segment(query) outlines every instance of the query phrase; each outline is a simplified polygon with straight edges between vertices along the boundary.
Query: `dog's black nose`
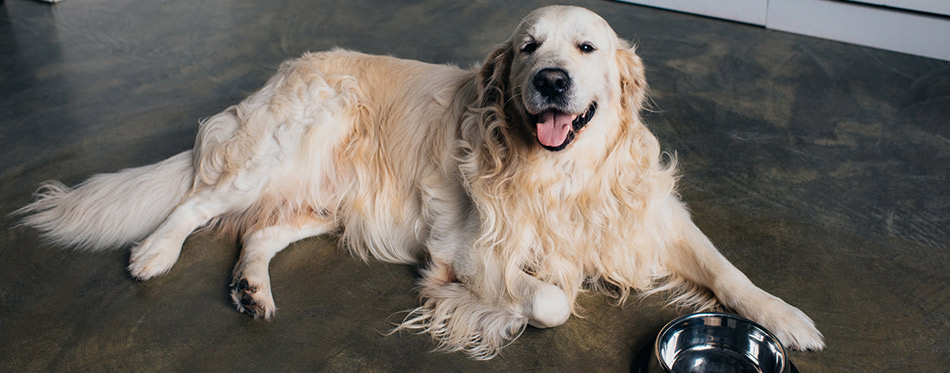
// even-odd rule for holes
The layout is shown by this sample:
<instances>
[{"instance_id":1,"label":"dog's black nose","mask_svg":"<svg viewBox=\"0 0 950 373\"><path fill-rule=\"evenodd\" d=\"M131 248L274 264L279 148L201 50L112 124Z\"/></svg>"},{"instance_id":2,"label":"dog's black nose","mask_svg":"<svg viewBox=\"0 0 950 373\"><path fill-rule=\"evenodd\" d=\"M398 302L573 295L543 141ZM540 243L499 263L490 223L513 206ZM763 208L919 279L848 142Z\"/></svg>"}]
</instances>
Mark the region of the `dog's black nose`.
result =
<instances>
[{"instance_id":1,"label":"dog's black nose","mask_svg":"<svg viewBox=\"0 0 950 373\"><path fill-rule=\"evenodd\" d=\"M561 96L571 88L571 80L567 72L562 69L556 68L547 68L538 72L533 79L533 85L542 96L549 98L556 98Z\"/></svg>"}]
</instances>

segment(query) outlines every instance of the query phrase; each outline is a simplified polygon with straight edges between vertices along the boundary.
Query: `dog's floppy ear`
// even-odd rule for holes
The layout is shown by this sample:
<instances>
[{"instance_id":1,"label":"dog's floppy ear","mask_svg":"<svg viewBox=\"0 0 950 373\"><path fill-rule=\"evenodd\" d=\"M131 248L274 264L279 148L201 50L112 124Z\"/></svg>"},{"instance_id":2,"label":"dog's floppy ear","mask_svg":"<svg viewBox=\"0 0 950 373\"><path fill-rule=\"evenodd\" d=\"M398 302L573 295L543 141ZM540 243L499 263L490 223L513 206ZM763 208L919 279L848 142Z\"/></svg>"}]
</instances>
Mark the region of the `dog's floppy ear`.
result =
<instances>
[{"instance_id":1,"label":"dog's floppy ear","mask_svg":"<svg viewBox=\"0 0 950 373\"><path fill-rule=\"evenodd\" d=\"M503 111L505 93L508 88L508 82L512 55L510 43L508 42L499 46L489 55L477 74L478 84L478 102L480 107L489 107L494 106Z\"/></svg>"},{"instance_id":2,"label":"dog's floppy ear","mask_svg":"<svg viewBox=\"0 0 950 373\"><path fill-rule=\"evenodd\" d=\"M477 96L476 111L479 124L477 128L481 133L483 152L481 150L482 172L488 174L497 174L502 168L509 153L511 136L508 116L505 109L507 92L509 88L509 75L513 55L510 43L506 42L495 49L488 57L477 73Z\"/></svg>"},{"instance_id":3,"label":"dog's floppy ear","mask_svg":"<svg viewBox=\"0 0 950 373\"><path fill-rule=\"evenodd\" d=\"M621 41L621 45L617 52L617 60L620 71L621 98L621 102L624 112L631 113L639 113L644 106L647 95L647 86L644 68L641 58L635 52L636 47L632 46L625 42Z\"/></svg>"}]
</instances>

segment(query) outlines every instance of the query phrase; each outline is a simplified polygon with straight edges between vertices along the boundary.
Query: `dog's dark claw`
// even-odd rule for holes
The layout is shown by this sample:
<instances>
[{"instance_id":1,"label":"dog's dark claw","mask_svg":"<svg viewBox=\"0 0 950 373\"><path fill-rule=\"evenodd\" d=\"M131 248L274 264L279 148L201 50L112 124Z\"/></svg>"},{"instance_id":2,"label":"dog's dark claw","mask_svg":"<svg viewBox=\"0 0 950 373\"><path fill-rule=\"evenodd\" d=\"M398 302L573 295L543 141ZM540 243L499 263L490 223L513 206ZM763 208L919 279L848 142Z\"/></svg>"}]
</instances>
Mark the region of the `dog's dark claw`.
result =
<instances>
[{"instance_id":1,"label":"dog's dark claw","mask_svg":"<svg viewBox=\"0 0 950 373\"><path fill-rule=\"evenodd\" d=\"M243 293L241 297L241 304L247 307L248 307L252 306L256 304L254 300L250 294L246 293Z\"/></svg>"}]
</instances>

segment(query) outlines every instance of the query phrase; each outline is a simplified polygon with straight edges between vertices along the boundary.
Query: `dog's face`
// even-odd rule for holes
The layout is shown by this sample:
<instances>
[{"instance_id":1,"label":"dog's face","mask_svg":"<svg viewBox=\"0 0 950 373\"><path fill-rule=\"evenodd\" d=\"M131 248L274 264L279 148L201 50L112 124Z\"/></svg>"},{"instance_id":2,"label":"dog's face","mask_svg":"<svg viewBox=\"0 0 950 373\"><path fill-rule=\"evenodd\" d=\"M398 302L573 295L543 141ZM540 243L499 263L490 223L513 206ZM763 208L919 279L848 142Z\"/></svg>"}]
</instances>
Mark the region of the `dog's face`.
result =
<instances>
[{"instance_id":1,"label":"dog's face","mask_svg":"<svg viewBox=\"0 0 950 373\"><path fill-rule=\"evenodd\" d=\"M510 115L520 121L526 127L524 132L533 136L542 147L550 151L559 151L566 148L581 135L587 126L598 119L598 113L608 105L612 105L611 99L619 93L620 79L616 53L620 42L605 20L587 9L572 7L554 6L542 8L528 15L517 28L509 41L508 49L511 54L510 61L508 102L520 107L521 115Z\"/></svg>"}]
</instances>

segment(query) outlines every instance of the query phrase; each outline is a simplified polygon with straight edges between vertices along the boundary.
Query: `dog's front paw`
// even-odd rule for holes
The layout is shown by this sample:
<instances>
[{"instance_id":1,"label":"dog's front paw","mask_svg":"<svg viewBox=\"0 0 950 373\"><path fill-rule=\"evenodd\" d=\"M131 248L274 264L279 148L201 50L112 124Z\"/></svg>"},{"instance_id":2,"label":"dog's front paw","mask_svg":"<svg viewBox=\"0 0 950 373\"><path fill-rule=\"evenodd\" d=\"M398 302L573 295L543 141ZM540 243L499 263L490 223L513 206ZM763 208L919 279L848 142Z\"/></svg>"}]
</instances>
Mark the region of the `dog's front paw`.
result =
<instances>
[{"instance_id":1,"label":"dog's front paw","mask_svg":"<svg viewBox=\"0 0 950 373\"><path fill-rule=\"evenodd\" d=\"M231 285L231 298L236 306L238 311L248 314L256 319L270 319L274 316L276 309L272 294L266 282L261 283L250 281L245 277L240 278L235 278Z\"/></svg>"},{"instance_id":2,"label":"dog's front paw","mask_svg":"<svg viewBox=\"0 0 950 373\"><path fill-rule=\"evenodd\" d=\"M805 313L775 297L768 305L760 321L765 327L773 332L786 347L797 350L806 351L810 350L815 351L824 349L825 345L822 333L818 331L813 320L808 317Z\"/></svg>"},{"instance_id":3,"label":"dog's front paw","mask_svg":"<svg viewBox=\"0 0 950 373\"><path fill-rule=\"evenodd\" d=\"M147 280L164 274L168 272L176 262L179 256L181 247L172 245L165 241L147 239L131 249L130 263L127 268L131 275L137 279L142 280Z\"/></svg>"},{"instance_id":4,"label":"dog's front paw","mask_svg":"<svg viewBox=\"0 0 950 373\"><path fill-rule=\"evenodd\" d=\"M514 309L486 303L460 283L440 284L434 281L423 281L421 294L424 299L423 305L409 312L405 319L392 332L404 330L430 334L439 344L437 350L448 351L463 351L474 359L487 360L496 356L502 348L519 336L527 324L528 319Z\"/></svg>"},{"instance_id":5,"label":"dog's front paw","mask_svg":"<svg viewBox=\"0 0 950 373\"><path fill-rule=\"evenodd\" d=\"M550 284L541 284L534 295L533 301L529 303L526 311L529 317L529 325L538 328L551 328L561 325L567 321L571 314L571 304L567 295L559 288Z\"/></svg>"}]
</instances>

